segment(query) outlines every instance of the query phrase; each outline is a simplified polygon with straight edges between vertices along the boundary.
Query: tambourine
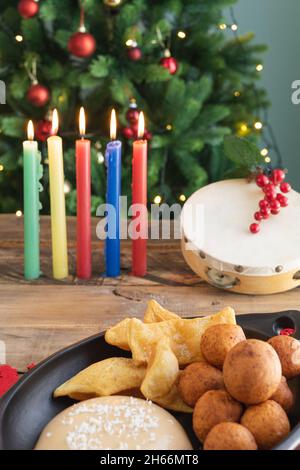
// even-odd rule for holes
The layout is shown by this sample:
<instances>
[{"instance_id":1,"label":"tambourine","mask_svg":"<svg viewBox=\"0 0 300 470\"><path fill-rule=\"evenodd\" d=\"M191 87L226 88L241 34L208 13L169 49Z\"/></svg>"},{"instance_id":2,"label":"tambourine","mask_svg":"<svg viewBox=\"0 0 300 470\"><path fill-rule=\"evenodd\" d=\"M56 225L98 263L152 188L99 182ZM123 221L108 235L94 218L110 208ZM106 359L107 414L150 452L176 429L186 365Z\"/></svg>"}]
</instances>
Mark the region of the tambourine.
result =
<instances>
[{"instance_id":1,"label":"tambourine","mask_svg":"<svg viewBox=\"0 0 300 470\"><path fill-rule=\"evenodd\" d=\"M208 185L195 192L185 203L181 217L182 239L182 250L184 258L193 271L209 283L216 287L244 294L269 294L283 292L294 288L300 285L300 194L292 190L288 195L289 203L288 207L282 208L278 215L271 215L268 219L261 222L260 231L256 234L249 233L249 225L254 221L253 215L258 209L258 203L264 196L261 189L257 187L255 183L242 179L222 181Z\"/></svg>"}]
</instances>

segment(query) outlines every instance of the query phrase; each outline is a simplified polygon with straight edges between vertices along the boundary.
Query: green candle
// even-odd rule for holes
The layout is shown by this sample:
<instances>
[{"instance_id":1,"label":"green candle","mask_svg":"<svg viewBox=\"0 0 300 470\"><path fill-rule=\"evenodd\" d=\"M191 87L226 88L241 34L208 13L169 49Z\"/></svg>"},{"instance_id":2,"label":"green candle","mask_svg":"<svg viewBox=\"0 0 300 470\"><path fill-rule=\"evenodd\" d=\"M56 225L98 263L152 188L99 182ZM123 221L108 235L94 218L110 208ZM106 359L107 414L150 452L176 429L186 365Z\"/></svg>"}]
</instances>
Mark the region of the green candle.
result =
<instances>
[{"instance_id":1,"label":"green candle","mask_svg":"<svg viewBox=\"0 0 300 470\"><path fill-rule=\"evenodd\" d=\"M39 189L40 167L40 155L38 151L38 147L37 142L33 140L34 136L33 123L29 120L28 127L28 140L23 143L23 170L24 192L24 275L26 279L37 279L40 274L39 229Z\"/></svg>"}]
</instances>

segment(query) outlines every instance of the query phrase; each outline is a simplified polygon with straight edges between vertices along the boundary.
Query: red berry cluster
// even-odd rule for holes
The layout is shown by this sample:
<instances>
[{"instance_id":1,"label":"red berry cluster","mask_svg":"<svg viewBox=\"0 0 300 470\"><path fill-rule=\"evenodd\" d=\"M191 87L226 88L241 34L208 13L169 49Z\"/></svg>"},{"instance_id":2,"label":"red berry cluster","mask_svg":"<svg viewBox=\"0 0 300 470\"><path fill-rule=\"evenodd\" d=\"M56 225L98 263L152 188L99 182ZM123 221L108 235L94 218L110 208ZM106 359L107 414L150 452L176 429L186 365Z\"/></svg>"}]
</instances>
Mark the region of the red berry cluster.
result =
<instances>
[{"instance_id":1,"label":"red berry cluster","mask_svg":"<svg viewBox=\"0 0 300 470\"><path fill-rule=\"evenodd\" d=\"M254 215L254 219L259 223L252 223L249 228L251 233L255 234L260 231L260 227L259 222L270 217L270 215L278 215L282 207L288 206L288 198L284 194L288 193L292 189L290 184L284 181L286 174L282 169L274 169L269 177L262 173L257 175L256 180L257 186L261 188L264 194L264 199L259 201L259 210ZM279 186L280 192L276 192Z\"/></svg>"}]
</instances>

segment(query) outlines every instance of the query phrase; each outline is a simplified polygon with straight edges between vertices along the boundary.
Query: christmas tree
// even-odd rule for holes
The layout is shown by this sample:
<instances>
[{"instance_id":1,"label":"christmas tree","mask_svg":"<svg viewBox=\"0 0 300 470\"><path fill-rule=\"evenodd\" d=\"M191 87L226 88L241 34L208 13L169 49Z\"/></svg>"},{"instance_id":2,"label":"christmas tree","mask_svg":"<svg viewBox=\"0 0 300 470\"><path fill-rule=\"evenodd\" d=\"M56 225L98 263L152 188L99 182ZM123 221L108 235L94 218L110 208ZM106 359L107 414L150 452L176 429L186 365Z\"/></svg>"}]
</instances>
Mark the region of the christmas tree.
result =
<instances>
[{"instance_id":1,"label":"christmas tree","mask_svg":"<svg viewBox=\"0 0 300 470\"><path fill-rule=\"evenodd\" d=\"M172 203L179 200L183 202L194 190L210 182L239 173L239 164L228 159L223 150L223 138L230 133L257 139L261 133L260 113L268 105L265 91L256 85L262 69L261 54L266 47L253 43L253 34L240 36L235 23L228 24L223 11L238 0L83 0L79 2L75 0L1 0L0 21L0 79L6 83L6 104L0 106L0 211L7 212L22 208L22 147L27 121L33 118L44 164L44 174L42 200L44 213L49 211L48 177L46 140L51 128L51 111L55 106L59 110L61 122L60 133L64 139L64 150L67 211L73 215L76 211L76 195L74 141L78 136L78 112L81 105L85 106L88 122L87 136L92 139L92 209L94 214L98 204L104 201L106 188L104 154L109 132L109 115L113 105L117 109L119 120L119 134L123 134L123 158L122 193L130 196L131 174L131 146L137 130L137 109L143 109L147 122L146 137L149 141L149 199Z\"/></svg>"}]
</instances>

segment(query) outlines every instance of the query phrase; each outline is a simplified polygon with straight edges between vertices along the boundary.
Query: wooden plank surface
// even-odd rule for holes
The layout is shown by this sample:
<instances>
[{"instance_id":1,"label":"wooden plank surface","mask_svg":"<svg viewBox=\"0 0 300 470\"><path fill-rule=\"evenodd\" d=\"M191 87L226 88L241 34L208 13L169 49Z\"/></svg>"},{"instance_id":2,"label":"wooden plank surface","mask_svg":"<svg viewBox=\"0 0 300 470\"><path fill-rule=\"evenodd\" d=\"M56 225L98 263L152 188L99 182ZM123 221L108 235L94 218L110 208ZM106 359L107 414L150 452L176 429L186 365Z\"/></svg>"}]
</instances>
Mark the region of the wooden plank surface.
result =
<instances>
[{"instance_id":1,"label":"wooden plank surface","mask_svg":"<svg viewBox=\"0 0 300 470\"><path fill-rule=\"evenodd\" d=\"M5 341L7 353L7 362L17 367L19 371L25 371L28 363L40 361L54 352L72 343L105 329L126 316L142 317L148 299L154 298L168 308L184 316L191 316L214 313L226 305L233 306L238 314L249 313L266 313L291 309L300 309L300 290L296 289L287 293L268 296L247 296L222 291L209 286L192 273L181 255L179 241L149 241L149 273L143 280L130 275L131 246L129 241L122 242L122 275L117 279L108 279L101 276L104 268L103 257L103 243L96 239L95 229L98 220L93 220L93 278L87 282L78 281L75 275L75 218L68 218L68 227L70 267L70 275L67 280L60 282L51 280L51 261L50 222L49 217L42 217L41 226L41 265L44 274L39 281L28 282L23 279L23 220L13 215L0 215L0 340Z\"/></svg>"}]
</instances>

